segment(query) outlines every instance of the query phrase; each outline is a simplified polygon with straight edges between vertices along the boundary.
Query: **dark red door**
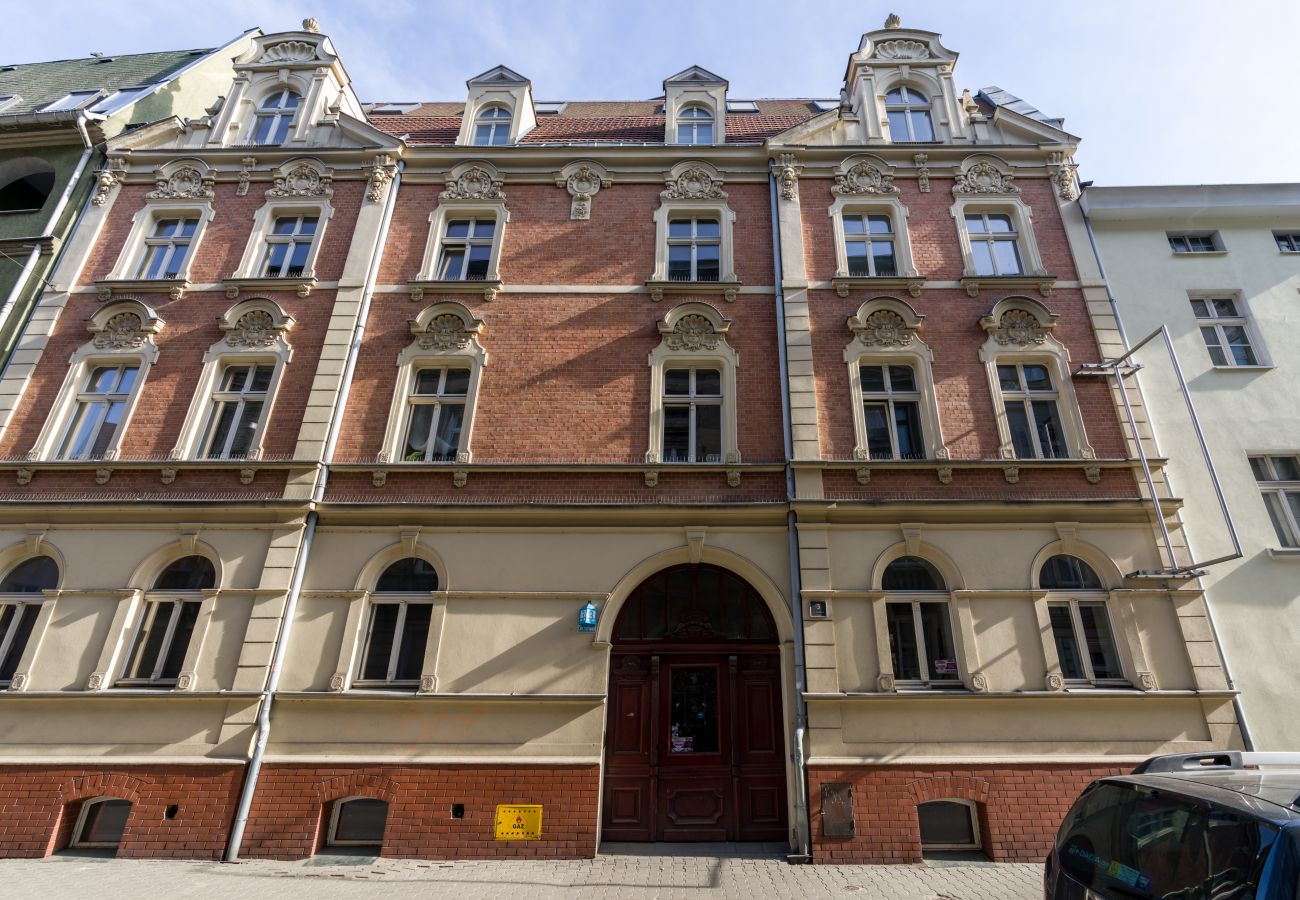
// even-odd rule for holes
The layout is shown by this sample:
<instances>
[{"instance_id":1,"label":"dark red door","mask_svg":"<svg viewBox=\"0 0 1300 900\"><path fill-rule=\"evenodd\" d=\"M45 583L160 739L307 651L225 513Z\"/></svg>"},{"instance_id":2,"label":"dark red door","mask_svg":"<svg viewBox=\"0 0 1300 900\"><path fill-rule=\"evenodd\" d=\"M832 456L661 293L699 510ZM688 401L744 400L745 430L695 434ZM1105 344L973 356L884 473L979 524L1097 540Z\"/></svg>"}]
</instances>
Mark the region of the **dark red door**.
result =
<instances>
[{"instance_id":1,"label":"dark red door","mask_svg":"<svg viewBox=\"0 0 1300 900\"><path fill-rule=\"evenodd\" d=\"M748 586L736 579L747 591L735 591L709 567L691 566L660 573L637 590L619 617L611 660L603 813L603 839L613 841L777 841L786 838L785 761L782 726L779 655L769 614Z\"/></svg>"}]
</instances>

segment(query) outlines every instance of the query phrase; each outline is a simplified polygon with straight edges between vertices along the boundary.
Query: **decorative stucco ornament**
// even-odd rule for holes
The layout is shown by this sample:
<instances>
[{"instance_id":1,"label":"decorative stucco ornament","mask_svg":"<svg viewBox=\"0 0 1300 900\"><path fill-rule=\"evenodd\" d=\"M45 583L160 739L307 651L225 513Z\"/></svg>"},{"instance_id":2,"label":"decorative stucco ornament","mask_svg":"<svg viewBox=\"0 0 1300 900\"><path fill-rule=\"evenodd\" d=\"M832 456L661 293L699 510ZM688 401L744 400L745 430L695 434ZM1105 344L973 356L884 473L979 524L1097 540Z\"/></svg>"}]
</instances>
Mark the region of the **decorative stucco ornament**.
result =
<instances>
[{"instance_id":1,"label":"decorative stucco ornament","mask_svg":"<svg viewBox=\"0 0 1300 900\"><path fill-rule=\"evenodd\" d=\"M156 181L156 188L145 195L147 199L211 199L215 196L213 177L209 174L205 175L193 167L185 166L179 168L166 178L159 177Z\"/></svg>"},{"instance_id":2,"label":"decorative stucco ornament","mask_svg":"<svg viewBox=\"0 0 1300 900\"><path fill-rule=\"evenodd\" d=\"M890 310L878 309L867 317L859 334L859 341L866 346L893 349L899 349L909 346L915 337L901 316Z\"/></svg>"},{"instance_id":3,"label":"decorative stucco ornament","mask_svg":"<svg viewBox=\"0 0 1300 900\"><path fill-rule=\"evenodd\" d=\"M367 193L366 197L369 202L377 202L383 199L389 184L394 180L396 173L396 167L393 163L391 156L384 154L379 154L375 158L370 170Z\"/></svg>"},{"instance_id":4,"label":"decorative stucco ornament","mask_svg":"<svg viewBox=\"0 0 1300 900\"><path fill-rule=\"evenodd\" d=\"M884 28L889 29L896 29L901 28L901 18L895 13L889 14L884 23Z\"/></svg>"},{"instance_id":5,"label":"decorative stucco ornament","mask_svg":"<svg viewBox=\"0 0 1300 900\"><path fill-rule=\"evenodd\" d=\"M244 196L248 193L254 168L256 165L256 158L250 156L244 157L241 161L241 170L236 190L236 196Z\"/></svg>"},{"instance_id":6,"label":"decorative stucco ornament","mask_svg":"<svg viewBox=\"0 0 1300 900\"><path fill-rule=\"evenodd\" d=\"M917 168L918 190L921 192L930 192L930 170L928 167L928 154L924 153L918 153L913 155L913 161Z\"/></svg>"},{"instance_id":7,"label":"decorative stucco ornament","mask_svg":"<svg viewBox=\"0 0 1300 900\"><path fill-rule=\"evenodd\" d=\"M879 43L876 48L876 56L882 59L893 60L904 60L925 59L930 56L928 47L923 43L912 40L892 40Z\"/></svg>"},{"instance_id":8,"label":"decorative stucco ornament","mask_svg":"<svg viewBox=\"0 0 1300 900\"><path fill-rule=\"evenodd\" d=\"M439 194L441 200L504 200L503 181L495 178L488 171L476 166L466 170L458 177L446 182L446 189Z\"/></svg>"},{"instance_id":9,"label":"decorative stucco ornament","mask_svg":"<svg viewBox=\"0 0 1300 900\"><path fill-rule=\"evenodd\" d=\"M660 193L663 200L699 199L727 199L727 194L721 190L721 179L716 179L706 170L697 166L692 166L683 171L678 177L669 179L667 189Z\"/></svg>"},{"instance_id":10,"label":"decorative stucco ornament","mask_svg":"<svg viewBox=\"0 0 1300 900\"><path fill-rule=\"evenodd\" d=\"M992 334L999 345L1023 347L1045 343L1047 332L1037 318L1030 312L1020 309L1012 309L1007 311L1000 317L998 327Z\"/></svg>"},{"instance_id":11,"label":"decorative stucco ornament","mask_svg":"<svg viewBox=\"0 0 1300 900\"><path fill-rule=\"evenodd\" d=\"M571 173L563 184L572 197L571 210L571 220L590 220L592 199L601 188L610 186L612 181L589 166L582 165Z\"/></svg>"},{"instance_id":12,"label":"decorative stucco ornament","mask_svg":"<svg viewBox=\"0 0 1300 900\"><path fill-rule=\"evenodd\" d=\"M679 351L686 350L695 351L716 349L722 336L716 332L711 321L703 315L691 314L682 317L676 324L672 332L665 336L665 343L670 350Z\"/></svg>"},{"instance_id":13,"label":"decorative stucco ornament","mask_svg":"<svg viewBox=\"0 0 1300 900\"><path fill-rule=\"evenodd\" d=\"M787 153L781 155L778 159L778 181L780 185L780 192L782 199L795 202L798 198L798 179L803 167L797 165L797 159L794 154Z\"/></svg>"},{"instance_id":14,"label":"decorative stucco ornament","mask_svg":"<svg viewBox=\"0 0 1300 900\"><path fill-rule=\"evenodd\" d=\"M270 313L264 310L253 309L243 314L236 323L234 328L227 333L226 343L231 347L264 348L274 344L277 336L274 319Z\"/></svg>"},{"instance_id":15,"label":"decorative stucco ornament","mask_svg":"<svg viewBox=\"0 0 1300 900\"><path fill-rule=\"evenodd\" d=\"M276 176L273 187L266 192L266 197L327 197L332 195L331 175L323 175L310 166L302 163L285 174Z\"/></svg>"},{"instance_id":16,"label":"decorative stucco ornament","mask_svg":"<svg viewBox=\"0 0 1300 900\"><path fill-rule=\"evenodd\" d=\"M93 344L98 349L122 350L137 349L144 345L147 339L141 318L137 314L129 312L121 312L111 317L106 324L103 331L99 332L94 339Z\"/></svg>"},{"instance_id":17,"label":"decorative stucco ornament","mask_svg":"<svg viewBox=\"0 0 1300 900\"><path fill-rule=\"evenodd\" d=\"M873 194L882 195L893 195L899 193L899 189L893 184L893 176L885 174L877 167L867 162L860 162L843 174L837 176L832 190L833 194L842 195Z\"/></svg>"},{"instance_id":18,"label":"decorative stucco ornament","mask_svg":"<svg viewBox=\"0 0 1300 900\"><path fill-rule=\"evenodd\" d=\"M1057 191L1061 200L1070 201L1077 199L1079 195L1077 187L1076 174L1078 165L1073 162L1072 157L1062 152L1052 153L1050 162L1051 172L1050 178Z\"/></svg>"},{"instance_id":19,"label":"decorative stucco ornament","mask_svg":"<svg viewBox=\"0 0 1300 900\"><path fill-rule=\"evenodd\" d=\"M417 336L417 342L422 349L433 349L446 351L463 349L468 346L473 336L465 327L463 320L453 313L445 313L434 317L429 323L424 332Z\"/></svg>"},{"instance_id":20,"label":"decorative stucco ornament","mask_svg":"<svg viewBox=\"0 0 1300 900\"><path fill-rule=\"evenodd\" d=\"M267 47L256 62L263 63L291 63L315 60L317 47L311 42L291 40L273 44Z\"/></svg>"},{"instance_id":21,"label":"decorative stucco ornament","mask_svg":"<svg viewBox=\"0 0 1300 900\"><path fill-rule=\"evenodd\" d=\"M125 176L125 162L119 159L110 160L109 167L99 171L95 176L96 184L96 189L91 201L94 206L102 206L106 203L113 188L121 184Z\"/></svg>"},{"instance_id":22,"label":"decorative stucco ornament","mask_svg":"<svg viewBox=\"0 0 1300 900\"><path fill-rule=\"evenodd\" d=\"M974 163L962 174L958 176L952 190L954 194L1020 194L1020 188L1013 184L1013 176L1003 172L988 161L980 160Z\"/></svg>"},{"instance_id":23,"label":"decorative stucco ornament","mask_svg":"<svg viewBox=\"0 0 1300 900\"><path fill-rule=\"evenodd\" d=\"M309 17L302 20L302 30L311 33L320 33L320 26L318 20L314 17Z\"/></svg>"}]
</instances>

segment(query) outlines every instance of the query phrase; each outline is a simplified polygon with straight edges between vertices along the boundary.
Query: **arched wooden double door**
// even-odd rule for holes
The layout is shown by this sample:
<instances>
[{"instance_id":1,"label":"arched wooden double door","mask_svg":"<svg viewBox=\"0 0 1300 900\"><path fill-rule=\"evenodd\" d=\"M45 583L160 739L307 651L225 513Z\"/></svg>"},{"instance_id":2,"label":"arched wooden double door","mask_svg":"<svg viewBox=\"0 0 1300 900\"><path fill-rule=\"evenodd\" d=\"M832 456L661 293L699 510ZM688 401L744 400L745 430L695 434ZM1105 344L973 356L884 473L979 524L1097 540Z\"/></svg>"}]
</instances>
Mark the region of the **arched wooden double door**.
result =
<instances>
[{"instance_id":1,"label":"arched wooden double door","mask_svg":"<svg viewBox=\"0 0 1300 900\"><path fill-rule=\"evenodd\" d=\"M608 841L778 841L787 838L786 779L777 631L764 601L745 581L722 569L705 565L683 565L659 572L637 588L625 604L614 627L606 732L602 835Z\"/></svg>"}]
</instances>

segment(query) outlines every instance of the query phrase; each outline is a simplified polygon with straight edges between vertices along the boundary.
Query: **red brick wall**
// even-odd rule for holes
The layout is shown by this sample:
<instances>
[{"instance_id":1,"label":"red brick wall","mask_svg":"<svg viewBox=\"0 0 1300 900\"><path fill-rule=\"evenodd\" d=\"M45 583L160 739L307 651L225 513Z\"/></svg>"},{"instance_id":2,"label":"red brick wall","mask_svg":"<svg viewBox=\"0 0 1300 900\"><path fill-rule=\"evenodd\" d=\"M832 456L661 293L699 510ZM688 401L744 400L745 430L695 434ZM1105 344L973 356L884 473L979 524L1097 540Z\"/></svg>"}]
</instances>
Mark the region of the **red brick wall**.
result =
<instances>
[{"instance_id":1,"label":"red brick wall","mask_svg":"<svg viewBox=\"0 0 1300 900\"><path fill-rule=\"evenodd\" d=\"M91 798L108 797L128 800L133 804L117 855L121 857L220 859L238 801L243 766L185 766L58 767L50 766L6 766L0 769L0 857L44 857L68 845L83 803ZM178 808L174 819L165 819L165 810L175 804Z\"/></svg>"},{"instance_id":2,"label":"red brick wall","mask_svg":"<svg viewBox=\"0 0 1300 900\"><path fill-rule=\"evenodd\" d=\"M1128 767L1095 765L999 765L812 767L808 768L810 815L815 863L907 863L921 860L920 834L916 808L919 803L944 799L970 800L978 803L980 836L985 854L995 861L1039 862L1046 857L1060 822L1083 788L1096 778L1130 772ZM852 784L855 836L830 838L822 832L821 785L835 782Z\"/></svg>"},{"instance_id":3,"label":"red brick wall","mask_svg":"<svg viewBox=\"0 0 1300 900\"><path fill-rule=\"evenodd\" d=\"M263 768L240 855L247 857L294 859L308 857L324 844L333 800L356 795L384 799L389 805L382 855L388 857L465 859L484 857L590 858L595 855L599 780L598 766L511 766L507 765L441 766L351 766L269 765ZM541 841L496 841L492 835L497 804L540 804L544 807ZM451 818L452 804L465 804L464 819Z\"/></svg>"}]
</instances>

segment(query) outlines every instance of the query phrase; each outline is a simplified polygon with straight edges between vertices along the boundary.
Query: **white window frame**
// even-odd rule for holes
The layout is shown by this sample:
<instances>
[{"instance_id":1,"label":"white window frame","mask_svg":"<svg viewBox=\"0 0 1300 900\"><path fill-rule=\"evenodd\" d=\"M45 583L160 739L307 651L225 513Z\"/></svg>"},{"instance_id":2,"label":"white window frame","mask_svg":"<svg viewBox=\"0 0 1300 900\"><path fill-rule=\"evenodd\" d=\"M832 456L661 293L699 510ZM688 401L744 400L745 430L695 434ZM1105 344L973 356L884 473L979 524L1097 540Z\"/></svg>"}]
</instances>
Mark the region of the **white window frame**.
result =
<instances>
[{"instance_id":1,"label":"white window frame","mask_svg":"<svg viewBox=\"0 0 1300 900\"><path fill-rule=\"evenodd\" d=\"M891 142L896 143L914 143L929 144L938 142L939 138L936 123L933 98L927 99L927 93L913 84L900 82L888 88L881 97L885 112L885 119ZM919 139L912 135L913 128L910 113L923 111L926 113L930 123L931 137L927 140ZM889 112L905 112L908 134L904 136L895 135L889 117ZM888 94L896 90L917 93L924 102L920 105L915 105L906 99L901 103L888 101Z\"/></svg>"},{"instance_id":2,"label":"white window frame","mask_svg":"<svg viewBox=\"0 0 1300 900\"><path fill-rule=\"evenodd\" d=\"M402 638L407 610L411 604L430 606L430 626L425 646L420 653L421 660L427 660L430 648L439 637L434 632L436 608L429 593L377 593L372 591L368 595L361 627L360 641L351 680L352 686L363 688L418 688L423 677L424 664L421 668L422 674L413 679L395 679L395 672L402 647ZM381 679L364 679L363 674L366 666L375 608L384 605L399 605L398 617L394 629L394 640L389 652L390 656L386 676Z\"/></svg>"},{"instance_id":3,"label":"white window frame","mask_svg":"<svg viewBox=\"0 0 1300 900\"><path fill-rule=\"evenodd\" d=\"M887 591L883 593L882 608L886 630L885 644L892 657L892 646L888 643L891 633L888 628L888 605L910 604L918 661L919 679L904 679L893 673L895 689L908 690L965 690L966 667L962 658L961 640L957 629L959 621L949 590L923 592L919 591ZM920 606L928 603L942 606L948 618L949 632L953 644L954 662L957 667L956 677L944 680L930 680L929 657L925 645Z\"/></svg>"},{"instance_id":4,"label":"white window frame","mask_svg":"<svg viewBox=\"0 0 1300 900\"><path fill-rule=\"evenodd\" d=\"M129 430L132 417L158 352L154 337L166 323L151 309L138 301L130 300L106 304L88 319L88 328L96 337L76 350L70 357L68 369L54 404L33 447L27 455L30 460L57 461L60 448L77 406L77 398L89 375L97 366L137 365L138 373L123 412L121 423L114 438L99 459L110 460L118 458L123 438ZM124 312L137 316L142 326L137 340L115 341L108 331L110 321Z\"/></svg>"},{"instance_id":5,"label":"white window frame","mask_svg":"<svg viewBox=\"0 0 1300 900\"><path fill-rule=\"evenodd\" d=\"M1010 404L1020 405L1025 415L1033 448L1033 456L1016 456L1017 459L1059 459L1070 458L1046 454L1041 440L1036 419L1033 410L1033 404L1037 402L1051 402L1055 408L1057 421L1061 423L1063 436L1069 449L1069 440L1061 408L1061 392L1051 365L1027 360L1005 360L998 363L998 369L1014 366L1019 386L1016 390L1010 390L1002 385L1001 373L999 372L999 396L1002 402L1002 414L1007 417L1006 406ZM1049 378L1053 378L1053 389L1049 391L1032 391L1028 389L1024 370L1025 366L1039 366L1046 369Z\"/></svg>"},{"instance_id":6,"label":"white window frame","mask_svg":"<svg viewBox=\"0 0 1300 900\"><path fill-rule=\"evenodd\" d=\"M713 218L719 221L721 239L720 246L719 279L715 282L673 282L683 284L717 284L738 283L734 262L733 231L736 215L729 207L725 195L720 198L671 200L665 198L653 214L656 228L654 272L648 281L668 283L668 260L669 232L668 224L671 219L698 218Z\"/></svg>"},{"instance_id":7,"label":"white window frame","mask_svg":"<svg viewBox=\"0 0 1300 900\"><path fill-rule=\"evenodd\" d=\"M118 848L120 843L93 842L80 840L83 832L92 807L107 801L127 802L134 812L135 804L121 797L102 796L87 799L83 802L69 844L70 848Z\"/></svg>"},{"instance_id":8,"label":"white window frame","mask_svg":"<svg viewBox=\"0 0 1300 900\"><path fill-rule=\"evenodd\" d=\"M8 607L14 610L13 616L7 628L0 632L0 665L14 649L13 644L18 632L19 627L29 607L36 608L36 617L27 644L20 650L19 655L14 661L14 675L22 672L22 656L33 641L37 639L37 630L40 626L40 614L45 598L44 594L39 592L0 594L0 609ZM12 680L0 678L0 689L8 688Z\"/></svg>"},{"instance_id":9,"label":"white window frame","mask_svg":"<svg viewBox=\"0 0 1300 900\"><path fill-rule=\"evenodd\" d=\"M972 279L1031 278L1041 279L1048 275L1043 265L1032 224L1032 209L1016 196L1004 196L993 199L975 195L957 197L949 210L955 221L963 257L963 277ZM1022 272L1016 275L979 275L976 269L971 237L966 226L966 215L1002 214L1009 216L1016 235L1017 245L1022 266Z\"/></svg>"},{"instance_id":10,"label":"white window frame","mask_svg":"<svg viewBox=\"0 0 1300 900\"><path fill-rule=\"evenodd\" d=\"M488 147L495 146L507 146L511 144L514 125L514 117L512 109L508 105L498 102L482 104L475 113L471 145ZM485 127L489 128L489 138L486 142L479 139L481 129ZM504 140L495 140L499 131L503 136ZM505 112L504 116L499 115L496 111Z\"/></svg>"},{"instance_id":11,"label":"white window frame","mask_svg":"<svg viewBox=\"0 0 1300 900\"><path fill-rule=\"evenodd\" d=\"M972 261L976 268L976 275L980 277L1019 277L1026 274L1023 257L1020 247L1020 234L1016 227L1016 221L1006 213L985 211L967 210L963 223L972 252ZM1013 250L1018 271L1006 272L998 271L1001 266L996 248L1000 244L1010 244ZM975 245L986 245L990 261L995 271L983 273L978 272L978 261L973 251ZM997 232L990 227L991 217L1007 219L1011 232ZM971 230L970 218L979 218L984 230L975 234Z\"/></svg>"},{"instance_id":12,"label":"white window frame","mask_svg":"<svg viewBox=\"0 0 1300 900\"><path fill-rule=\"evenodd\" d=\"M1300 253L1300 230L1276 230L1272 233L1280 253L1287 254L1295 254Z\"/></svg>"},{"instance_id":13,"label":"white window frame","mask_svg":"<svg viewBox=\"0 0 1300 900\"><path fill-rule=\"evenodd\" d=\"M279 389L286 367L292 359L292 349L286 336L296 322L277 303L265 298L253 298L237 303L218 319L218 325L225 333L222 339L209 347L202 360L203 366L191 403L176 443L170 454L172 459L204 459L202 444L212 406L212 397L226 366L244 364L270 364L275 366L253 443L243 460L262 459L268 424L280 393ZM270 334L247 335L242 330L253 318L265 313L270 319Z\"/></svg>"},{"instance_id":14,"label":"white window frame","mask_svg":"<svg viewBox=\"0 0 1300 900\"><path fill-rule=\"evenodd\" d=\"M834 233L836 260L835 278L855 278L868 276L850 276L846 244L847 237L843 220L844 215L881 215L889 217L893 231L896 265L898 272L896 276L870 276L893 278L919 278L913 259L908 224L908 208L897 198L864 199L859 196L840 196L828 208Z\"/></svg>"},{"instance_id":15,"label":"white window frame","mask_svg":"<svg viewBox=\"0 0 1300 900\"><path fill-rule=\"evenodd\" d=\"M460 303L446 302L427 307L411 323L411 331L415 339L397 358L398 371L383 444L379 457L380 461L416 465L466 464L472 461L472 439L478 392L483 370L488 362L488 354L477 338L485 326ZM403 457L410 406L408 399L414 389L417 373L421 368L469 368L470 374L457 452L454 461L404 462ZM440 331L439 324L449 325L456 330L450 332ZM459 327L451 320L445 316L454 316L460 319Z\"/></svg>"},{"instance_id":16,"label":"white window frame","mask_svg":"<svg viewBox=\"0 0 1300 900\"><path fill-rule=\"evenodd\" d=\"M726 333L731 324L713 307L706 303L688 302L671 309L657 325L662 338L660 345L649 354L648 361L651 370L648 450L646 454L646 463L678 466L739 464L741 460L736 416L737 404L737 372L740 356L726 341ZM713 368L719 370L722 395L721 431L722 435L721 463L663 463L664 399L666 370L682 368ZM691 348L678 338L677 327L689 316L702 316L712 326L716 339L708 341L712 347L701 344Z\"/></svg>"},{"instance_id":17,"label":"white window frame","mask_svg":"<svg viewBox=\"0 0 1300 900\"><path fill-rule=\"evenodd\" d=\"M1236 290L1189 292L1189 303L1192 308L1196 331L1213 367L1220 370L1243 369L1250 370L1273 367L1262 340L1255 326L1246 301L1241 292ZM1248 347L1255 358L1255 363L1238 363L1231 351L1225 331L1226 327L1241 327L1246 335ZM1225 358L1224 363L1216 362L1206 340L1202 328L1212 328L1218 340L1218 346ZM1237 316L1219 316L1212 305L1214 300L1229 300L1237 311ZM1199 302L1204 303L1212 315L1203 317L1196 314L1194 305Z\"/></svg>"},{"instance_id":18,"label":"white window frame","mask_svg":"<svg viewBox=\"0 0 1300 900\"><path fill-rule=\"evenodd\" d=\"M1072 371L1068 349L1052 335L1057 317L1036 301L1026 297L1007 297L997 302L988 316L981 317L980 323L989 336L979 351L979 358L984 363L999 437L999 458L1006 460L1017 460L997 369L999 365L1028 364L1046 365L1056 387L1058 417L1065 433L1070 456L1056 459L1095 459L1095 452L1089 443L1071 376ZM1000 331L1004 316L1013 311L1028 312L1037 322L1037 336L1018 346Z\"/></svg>"},{"instance_id":19,"label":"white window frame","mask_svg":"<svg viewBox=\"0 0 1300 900\"><path fill-rule=\"evenodd\" d=\"M1111 610L1108 592L1102 591L1047 592L1046 601L1050 627L1050 611L1052 607L1065 607L1069 610L1073 639L1085 673L1083 679L1067 678L1060 667L1059 650L1057 663L1064 684L1068 687L1090 686L1095 687L1125 687L1130 685L1120 644L1114 623L1118 620ZM1081 604L1100 607L1106 619L1106 626L1110 632L1110 640L1120 675L1110 678L1099 678L1095 674L1088 650L1079 608ZM1051 637L1055 645L1055 633Z\"/></svg>"},{"instance_id":20,"label":"white window frame","mask_svg":"<svg viewBox=\"0 0 1300 900\"><path fill-rule=\"evenodd\" d=\"M121 688L141 687L154 688L176 688L182 674L193 670L198 645L202 643L201 629L203 625L205 606L209 606L205 593L210 591L149 591L142 597L129 638L123 645L120 676L114 681L114 687ZM149 676L130 677L126 674L131 664L131 658L152 611L160 609L164 604L171 604L173 608L152 672ZM166 678L159 674L170 653L184 604L196 604L195 622L176 678Z\"/></svg>"},{"instance_id":21,"label":"white window frame","mask_svg":"<svg viewBox=\"0 0 1300 900\"><path fill-rule=\"evenodd\" d=\"M275 216L271 221L271 229L266 233L262 258L258 265L258 278L295 279L313 277L313 270L309 260L313 259L316 240L316 233L321 224L319 218L310 214L289 214ZM300 272L293 273L291 264L297 248L305 243L308 249ZM281 245L290 248L284 255L278 271L269 271L276 250ZM294 224L291 232L280 232L276 230L279 222L292 220ZM312 218L314 224L310 233L305 233L305 221Z\"/></svg>"},{"instance_id":22,"label":"white window frame","mask_svg":"<svg viewBox=\"0 0 1300 900\"><path fill-rule=\"evenodd\" d=\"M690 102L679 107L675 115L675 143L684 146L710 146L716 143L714 139L716 131L716 117L710 106L697 102ZM707 125L709 132L709 141L699 141L699 128ZM688 128L690 132L690 140L682 140L682 128Z\"/></svg>"},{"instance_id":23,"label":"white window frame","mask_svg":"<svg viewBox=\"0 0 1300 900\"><path fill-rule=\"evenodd\" d=\"M363 800L384 802L388 808L388 813L391 813L391 804L381 798L361 795L353 795L334 800L332 807L326 845L330 847L365 846L375 846L375 842L344 840L337 839L336 834L341 810L344 804L357 800ZM387 834L387 815L386 813L384 833Z\"/></svg>"},{"instance_id":24,"label":"white window frame","mask_svg":"<svg viewBox=\"0 0 1300 900\"><path fill-rule=\"evenodd\" d=\"M718 460L696 459L696 446L698 411L701 406L718 408L720 424L723 413L722 378L723 374L720 366L708 363L699 365L685 366L664 366L664 382L666 387L667 373L673 371L685 371L688 375L688 392L684 394L665 394L659 399L663 408L666 428L667 409L672 408L684 408L688 410L688 460L664 460L665 464L698 463L717 465L723 462L723 450L721 433ZM718 375L719 394L697 394L697 377L699 372L713 372ZM665 435L661 434L661 446Z\"/></svg>"},{"instance_id":25,"label":"white window frame","mask_svg":"<svg viewBox=\"0 0 1300 900\"><path fill-rule=\"evenodd\" d=\"M130 231L113 268L105 279L112 281L146 281L164 283L188 282L193 264L207 228L214 216L214 208L211 201L177 200L153 200L134 214ZM184 264L175 279L148 279L141 273L153 233L160 221L174 218L196 218L196 226Z\"/></svg>"},{"instance_id":26,"label":"white window frame","mask_svg":"<svg viewBox=\"0 0 1300 900\"><path fill-rule=\"evenodd\" d=\"M929 803L941 802L958 804L967 808L972 828L973 841L969 843L927 843L922 840L922 850L938 851L957 850L980 850L982 846L978 812L978 807L975 801L952 797L939 797L917 803L918 835L920 823L920 806Z\"/></svg>"},{"instance_id":27,"label":"white window frame","mask_svg":"<svg viewBox=\"0 0 1300 900\"><path fill-rule=\"evenodd\" d=\"M231 454L232 446L244 417L243 413L248 403L255 401L261 403L253 428L253 438L248 453L256 453L255 459L260 457L259 449L267 418L274 395L272 388L276 367L276 359L255 360L224 360L213 388L209 393L208 411L196 455L200 458L220 460L247 459L249 454L237 456ZM213 432L220 411L230 404L235 406L235 414L219 454L212 453L215 436ZM220 385L225 382L227 373L237 368L248 369L248 380L244 387L238 390L224 390ZM256 375L257 369L270 369L265 390L257 391L252 389L252 380Z\"/></svg>"},{"instance_id":28,"label":"white window frame","mask_svg":"<svg viewBox=\"0 0 1300 900\"><path fill-rule=\"evenodd\" d=\"M496 242L496 234L499 224L495 215L472 216L467 219L456 217L447 217L443 224L443 233L440 237L435 267L435 271L440 281L486 281L493 270L493 258ZM468 270L473 248L487 246L489 254L483 278L468 278ZM449 264L448 255L454 249L459 249L461 253L461 276L456 278L446 278L446 270ZM457 222L468 222L468 234L463 238L453 238L448 233L451 225ZM492 222L491 237L481 237L481 226Z\"/></svg>"},{"instance_id":29,"label":"white window frame","mask_svg":"<svg viewBox=\"0 0 1300 900\"><path fill-rule=\"evenodd\" d=\"M1300 498L1300 480L1283 480L1278 477L1277 468L1273 462L1274 458L1283 457L1292 459L1300 468L1300 458L1295 454L1273 452L1269 453L1252 453L1247 456L1252 464L1252 473L1260 490L1266 513L1281 547L1290 550L1300 549L1300 517L1290 505L1286 496L1293 494ZM1269 476L1269 480L1260 480L1253 464L1258 459ZM1280 525L1289 535L1277 534Z\"/></svg>"},{"instance_id":30,"label":"white window frame","mask_svg":"<svg viewBox=\"0 0 1300 900\"><path fill-rule=\"evenodd\" d=\"M429 220L430 225L421 268L414 281L440 281L439 270L442 259L442 249L447 227L451 221L463 219L495 219L495 224L486 278L473 280L457 279L448 283L478 285L501 280L499 270L504 234L509 218L504 199L499 200L443 201L430 213Z\"/></svg>"},{"instance_id":31,"label":"white window frame","mask_svg":"<svg viewBox=\"0 0 1300 900\"><path fill-rule=\"evenodd\" d=\"M425 463L438 462L455 462L461 455L460 434L451 460L433 459L408 460L406 450L410 444L411 432L418 407L433 406L433 416L429 424L429 433L426 437L426 457L442 419L444 408L456 406L461 408L461 424L463 428L468 390L468 383L473 371L469 364L443 362L436 365L418 365L414 367L411 388L407 395L401 431L403 435L402 461ZM466 394L447 394L445 388L449 372L462 371L466 373ZM433 394L415 392L420 375L427 372L438 372L438 387Z\"/></svg>"},{"instance_id":32,"label":"white window frame","mask_svg":"<svg viewBox=\"0 0 1300 900\"><path fill-rule=\"evenodd\" d=\"M1171 254L1175 256L1200 256L1225 253L1226 249L1219 231L1211 229L1201 229L1199 230L1179 230L1166 232L1167 241ZM1211 245L1210 249L1198 248L1192 250L1191 243L1192 239L1199 240L1208 240ZM1180 240L1186 249L1179 249Z\"/></svg>"},{"instance_id":33,"label":"white window frame","mask_svg":"<svg viewBox=\"0 0 1300 900\"><path fill-rule=\"evenodd\" d=\"M289 282L316 278L316 262L328 224L335 211L327 198L317 199L299 198L283 201L271 201L262 206L255 214L253 227L241 261L233 279L260 280L268 277L274 280ZM264 275L272 233L276 220L283 217L312 217L317 217L317 225L302 275L278 277Z\"/></svg>"},{"instance_id":34,"label":"white window frame","mask_svg":"<svg viewBox=\"0 0 1300 900\"><path fill-rule=\"evenodd\" d=\"M670 260L669 265L669 280L691 282L707 281L712 282L721 280L721 232L722 228L721 221L709 215L668 219L669 228L667 240ZM719 279L699 279L699 247L717 246L719 254ZM672 279L671 258L671 249L675 246L690 247L690 279ZM716 222L719 234L717 238L699 235L699 226L701 222ZM688 237L673 237L671 225L675 222L689 222L691 233Z\"/></svg>"},{"instance_id":35,"label":"white window frame","mask_svg":"<svg viewBox=\"0 0 1300 900\"><path fill-rule=\"evenodd\" d=\"M293 85L278 84L270 90L265 92L254 106L248 142L248 146L269 148L282 147L293 138L306 103L306 96L297 90ZM259 141L257 135L264 119L273 119L272 135L283 127L283 137L277 141ZM291 110L281 106L272 108L267 105L273 97L281 98L287 93L295 95L299 101Z\"/></svg>"}]
</instances>

